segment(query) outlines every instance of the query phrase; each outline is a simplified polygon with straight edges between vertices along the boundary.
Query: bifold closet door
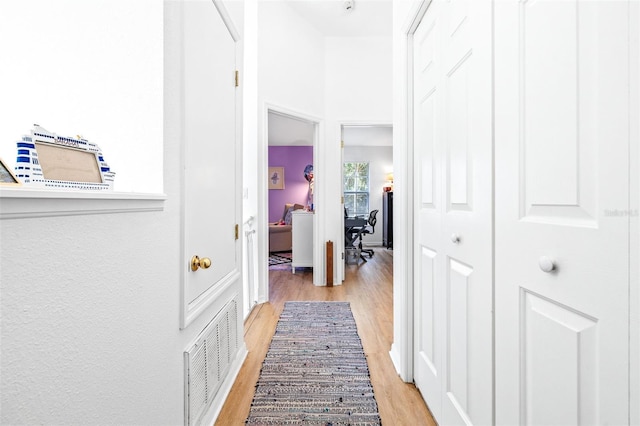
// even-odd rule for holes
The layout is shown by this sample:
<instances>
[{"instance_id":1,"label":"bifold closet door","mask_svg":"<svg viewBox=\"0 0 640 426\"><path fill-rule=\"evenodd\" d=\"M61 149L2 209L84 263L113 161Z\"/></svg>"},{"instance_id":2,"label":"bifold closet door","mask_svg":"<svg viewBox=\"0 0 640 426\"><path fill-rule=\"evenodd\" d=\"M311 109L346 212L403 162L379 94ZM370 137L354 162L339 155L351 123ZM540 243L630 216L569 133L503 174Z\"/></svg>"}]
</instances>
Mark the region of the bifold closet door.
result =
<instances>
[{"instance_id":1,"label":"bifold closet door","mask_svg":"<svg viewBox=\"0 0 640 426\"><path fill-rule=\"evenodd\" d=\"M439 424L489 424L493 423L492 352L492 155L491 2L459 1L432 1L413 37L414 189L415 243L414 274L415 313L414 334L414 380Z\"/></svg>"},{"instance_id":2,"label":"bifold closet door","mask_svg":"<svg viewBox=\"0 0 640 426\"><path fill-rule=\"evenodd\" d=\"M621 1L516 1L495 3L496 159L496 419L498 424L627 424L629 420L629 217L623 213L629 210L629 2Z\"/></svg>"}]
</instances>

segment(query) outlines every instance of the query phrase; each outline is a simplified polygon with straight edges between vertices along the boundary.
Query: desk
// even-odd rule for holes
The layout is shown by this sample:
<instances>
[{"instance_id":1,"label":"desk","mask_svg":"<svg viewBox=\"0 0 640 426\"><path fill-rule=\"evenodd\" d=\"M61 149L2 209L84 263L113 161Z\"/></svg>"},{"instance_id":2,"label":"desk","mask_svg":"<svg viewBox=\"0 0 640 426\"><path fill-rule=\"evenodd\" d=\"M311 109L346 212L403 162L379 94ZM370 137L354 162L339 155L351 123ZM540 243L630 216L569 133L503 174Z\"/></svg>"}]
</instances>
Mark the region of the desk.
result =
<instances>
[{"instance_id":1,"label":"desk","mask_svg":"<svg viewBox=\"0 0 640 426\"><path fill-rule=\"evenodd\" d=\"M362 217L345 217L344 221L345 231L345 251L351 250L355 250L355 258L359 257L366 261L366 259L360 254L360 250L357 243L358 239L361 238L361 234L367 224L367 219ZM349 256L344 256L347 258Z\"/></svg>"}]
</instances>

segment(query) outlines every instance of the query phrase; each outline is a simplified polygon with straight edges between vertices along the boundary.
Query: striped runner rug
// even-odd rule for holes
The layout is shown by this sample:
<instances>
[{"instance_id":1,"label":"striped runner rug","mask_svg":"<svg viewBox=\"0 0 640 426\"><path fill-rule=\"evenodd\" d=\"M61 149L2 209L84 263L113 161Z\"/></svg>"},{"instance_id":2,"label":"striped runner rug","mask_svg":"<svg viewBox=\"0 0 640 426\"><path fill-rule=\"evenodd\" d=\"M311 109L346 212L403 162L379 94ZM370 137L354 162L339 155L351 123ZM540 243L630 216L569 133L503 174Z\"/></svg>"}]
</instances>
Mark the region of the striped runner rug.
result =
<instances>
[{"instance_id":1,"label":"striped runner rug","mask_svg":"<svg viewBox=\"0 0 640 426\"><path fill-rule=\"evenodd\" d=\"M246 424L253 425L285 425L292 424L315 425L381 425L380 418L370 379L368 367L349 302L286 302L261 370L254 397Z\"/></svg>"}]
</instances>

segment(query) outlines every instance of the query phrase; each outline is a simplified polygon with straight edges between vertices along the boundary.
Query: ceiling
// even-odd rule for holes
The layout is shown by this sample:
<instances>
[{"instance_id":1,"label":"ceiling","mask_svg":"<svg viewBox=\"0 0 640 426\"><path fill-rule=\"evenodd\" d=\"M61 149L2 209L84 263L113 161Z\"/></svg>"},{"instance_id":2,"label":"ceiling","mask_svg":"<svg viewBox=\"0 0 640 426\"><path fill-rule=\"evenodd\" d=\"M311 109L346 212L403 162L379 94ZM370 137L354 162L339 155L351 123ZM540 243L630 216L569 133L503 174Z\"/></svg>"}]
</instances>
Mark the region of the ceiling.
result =
<instances>
[{"instance_id":1,"label":"ceiling","mask_svg":"<svg viewBox=\"0 0 640 426\"><path fill-rule=\"evenodd\" d=\"M313 145L314 135L314 123L304 120L271 111L268 112L268 145L273 146L309 146Z\"/></svg>"},{"instance_id":2,"label":"ceiling","mask_svg":"<svg viewBox=\"0 0 640 426\"><path fill-rule=\"evenodd\" d=\"M392 37L392 0L352 0L353 8L346 10L344 0L288 0L288 5L321 33L328 37L358 37L385 36Z\"/></svg>"}]
</instances>

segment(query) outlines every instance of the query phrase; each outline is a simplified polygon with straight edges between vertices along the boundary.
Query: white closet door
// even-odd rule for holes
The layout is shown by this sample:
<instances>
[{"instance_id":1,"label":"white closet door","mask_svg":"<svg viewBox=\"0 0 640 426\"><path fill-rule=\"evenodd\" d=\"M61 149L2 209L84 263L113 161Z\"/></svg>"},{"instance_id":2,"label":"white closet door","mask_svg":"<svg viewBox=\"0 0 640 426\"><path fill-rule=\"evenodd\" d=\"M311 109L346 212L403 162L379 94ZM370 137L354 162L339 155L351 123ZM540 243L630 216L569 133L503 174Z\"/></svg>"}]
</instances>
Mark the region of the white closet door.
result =
<instances>
[{"instance_id":1,"label":"white closet door","mask_svg":"<svg viewBox=\"0 0 640 426\"><path fill-rule=\"evenodd\" d=\"M184 220L182 256L184 277L182 293L183 301L183 327L187 326L203 309L215 300L218 290L239 279L241 272L241 247L236 232L241 212L241 187L242 169L239 160L242 150L241 139L236 135L238 123L236 115L237 104L235 79L236 61L236 41L215 4L210 0L190 0L183 3L183 39L184 141L184 198L181 202ZM192 270L190 266L193 256L210 259L211 267Z\"/></svg>"},{"instance_id":2,"label":"white closet door","mask_svg":"<svg viewBox=\"0 0 640 426\"><path fill-rule=\"evenodd\" d=\"M415 176L414 211L416 219L415 260L415 373L416 383L437 420L442 424L489 424L493 422L492 399L492 158L491 3L455 0L446 2L432 2L414 36L414 159Z\"/></svg>"},{"instance_id":3,"label":"white closet door","mask_svg":"<svg viewBox=\"0 0 640 426\"><path fill-rule=\"evenodd\" d=\"M432 2L427 13L414 34L414 172L414 207L415 227L414 262L414 379L435 418L440 420L442 409L442 380L444 373L443 349L444 345L444 298L445 287L441 259L443 255L441 226L442 218L442 143L439 136L442 131L442 95L440 53L441 47L440 34L444 19L440 16L442 7L439 2Z\"/></svg>"},{"instance_id":4,"label":"white closet door","mask_svg":"<svg viewBox=\"0 0 640 426\"><path fill-rule=\"evenodd\" d=\"M629 262L629 140L628 1L541 1L495 2L496 160L496 415L497 424L628 424L629 372L628 332Z\"/></svg>"}]
</instances>

